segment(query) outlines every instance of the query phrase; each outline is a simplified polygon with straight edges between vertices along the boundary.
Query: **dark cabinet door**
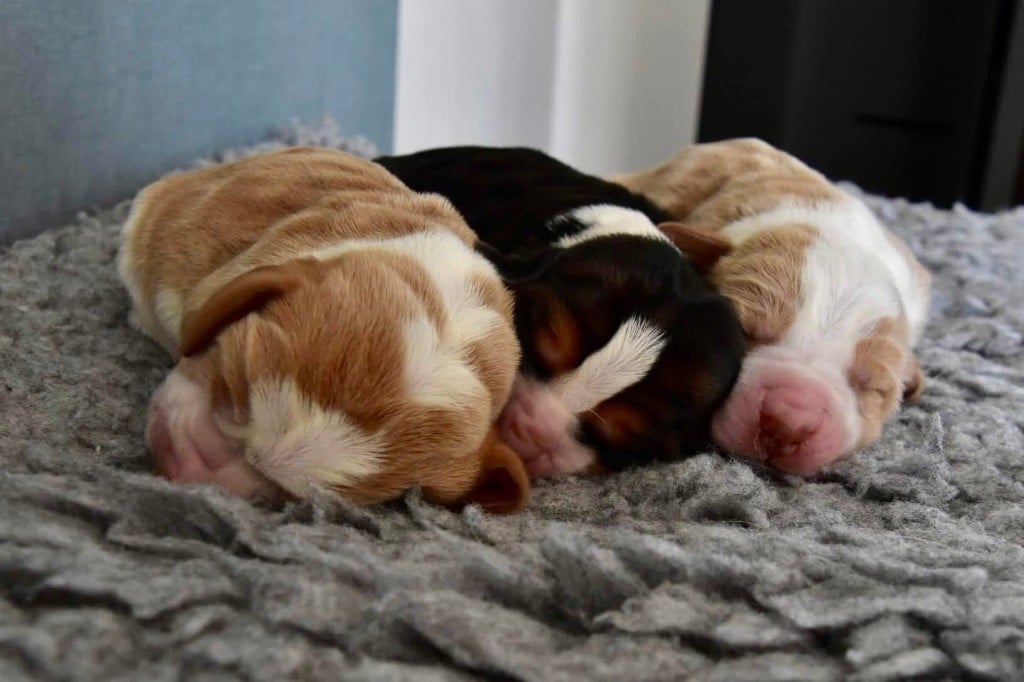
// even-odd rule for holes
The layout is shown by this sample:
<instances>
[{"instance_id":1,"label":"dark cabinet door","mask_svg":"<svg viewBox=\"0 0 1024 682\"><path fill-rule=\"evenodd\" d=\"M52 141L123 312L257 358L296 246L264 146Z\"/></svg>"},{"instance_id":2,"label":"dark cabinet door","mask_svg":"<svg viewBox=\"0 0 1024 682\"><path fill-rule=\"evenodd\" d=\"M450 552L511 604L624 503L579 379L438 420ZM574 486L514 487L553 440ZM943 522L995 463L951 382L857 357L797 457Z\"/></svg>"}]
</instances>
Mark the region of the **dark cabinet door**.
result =
<instances>
[{"instance_id":1,"label":"dark cabinet door","mask_svg":"<svg viewBox=\"0 0 1024 682\"><path fill-rule=\"evenodd\" d=\"M749 135L761 136L837 179L848 179L873 192L929 200L945 206L955 201L978 202L1014 4L1011 0L774 0L716 0L713 4L699 136L702 141Z\"/></svg>"}]
</instances>

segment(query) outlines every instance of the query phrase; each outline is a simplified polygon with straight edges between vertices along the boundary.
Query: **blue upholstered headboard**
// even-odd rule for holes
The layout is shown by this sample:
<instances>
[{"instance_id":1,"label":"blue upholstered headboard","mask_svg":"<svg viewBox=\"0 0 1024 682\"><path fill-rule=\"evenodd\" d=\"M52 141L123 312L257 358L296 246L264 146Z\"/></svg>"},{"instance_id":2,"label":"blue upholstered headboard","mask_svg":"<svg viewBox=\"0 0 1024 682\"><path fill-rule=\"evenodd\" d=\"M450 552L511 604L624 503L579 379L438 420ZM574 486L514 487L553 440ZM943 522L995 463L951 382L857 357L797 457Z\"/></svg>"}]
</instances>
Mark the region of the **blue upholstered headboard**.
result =
<instances>
[{"instance_id":1,"label":"blue upholstered headboard","mask_svg":"<svg viewBox=\"0 0 1024 682\"><path fill-rule=\"evenodd\" d=\"M163 172L218 149L258 141L273 127L295 118L308 121L330 114L341 124L343 134L365 134L385 152L391 147L398 0L168 0L3 0L0 4L0 243L60 225L82 208L116 202Z\"/></svg>"}]
</instances>

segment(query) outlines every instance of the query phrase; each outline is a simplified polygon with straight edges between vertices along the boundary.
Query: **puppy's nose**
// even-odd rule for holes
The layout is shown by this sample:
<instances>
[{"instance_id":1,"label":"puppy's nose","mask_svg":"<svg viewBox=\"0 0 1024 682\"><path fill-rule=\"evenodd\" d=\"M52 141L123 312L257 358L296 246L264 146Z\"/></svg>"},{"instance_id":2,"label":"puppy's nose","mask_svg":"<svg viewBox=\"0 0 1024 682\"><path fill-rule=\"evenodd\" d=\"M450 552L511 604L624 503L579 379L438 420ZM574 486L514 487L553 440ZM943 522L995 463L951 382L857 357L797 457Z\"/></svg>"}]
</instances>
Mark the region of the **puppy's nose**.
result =
<instances>
[{"instance_id":1,"label":"puppy's nose","mask_svg":"<svg viewBox=\"0 0 1024 682\"><path fill-rule=\"evenodd\" d=\"M827 396L809 385L798 388L787 387L772 389L765 393L762 403L758 422L759 448L769 461L783 458L788 459L799 450L800 446L812 439L822 427L826 419Z\"/></svg>"}]
</instances>

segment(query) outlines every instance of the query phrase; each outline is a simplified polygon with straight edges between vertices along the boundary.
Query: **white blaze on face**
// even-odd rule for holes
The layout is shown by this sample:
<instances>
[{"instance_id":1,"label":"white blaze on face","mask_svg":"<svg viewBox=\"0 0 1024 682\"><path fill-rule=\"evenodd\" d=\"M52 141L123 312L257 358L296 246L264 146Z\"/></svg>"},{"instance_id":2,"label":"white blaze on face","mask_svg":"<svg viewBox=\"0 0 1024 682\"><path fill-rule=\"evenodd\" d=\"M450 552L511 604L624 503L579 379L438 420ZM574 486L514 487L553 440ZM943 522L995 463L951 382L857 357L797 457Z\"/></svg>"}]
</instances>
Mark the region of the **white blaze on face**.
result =
<instances>
[{"instance_id":1,"label":"white blaze on face","mask_svg":"<svg viewBox=\"0 0 1024 682\"><path fill-rule=\"evenodd\" d=\"M565 236L556 243L557 247L566 248L599 238L613 236L630 236L641 237L670 243L668 239L646 215L637 210L611 205L596 205L576 209L565 217L574 219L587 226L585 229L575 234Z\"/></svg>"},{"instance_id":2,"label":"white blaze on face","mask_svg":"<svg viewBox=\"0 0 1024 682\"><path fill-rule=\"evenodd\" d=\"M807 361L816 358L830 365L845 367L850 361L856 342L869 331L873 323L884 317L905 317L908 309L921 307L914 295L913 275L904 257L896 251L881 225L871 212L858 201L851 198L811 205L796 203L784 204L775 209L732 223L721 231L737 246L759 233L781 226L802 225L811 227L817 235L804 255L796 318L780 339L772 339L771 346L786 347L798 360Z\"/></svg>"},{"instance_id":3,"label":"white blaze on face","mask_svg":"<svg viewBox=\"0 0 1024 682\"><path fill-rule=\"evenodd\" d=\"M654 365L665 345L664 335L660 329L639 318L628 318L604 347L587 357L579 367L556 378L552 383L552 391L560 397L570 413L577 415L591 409L643 379Z\"/></svg>"}]
</instances>

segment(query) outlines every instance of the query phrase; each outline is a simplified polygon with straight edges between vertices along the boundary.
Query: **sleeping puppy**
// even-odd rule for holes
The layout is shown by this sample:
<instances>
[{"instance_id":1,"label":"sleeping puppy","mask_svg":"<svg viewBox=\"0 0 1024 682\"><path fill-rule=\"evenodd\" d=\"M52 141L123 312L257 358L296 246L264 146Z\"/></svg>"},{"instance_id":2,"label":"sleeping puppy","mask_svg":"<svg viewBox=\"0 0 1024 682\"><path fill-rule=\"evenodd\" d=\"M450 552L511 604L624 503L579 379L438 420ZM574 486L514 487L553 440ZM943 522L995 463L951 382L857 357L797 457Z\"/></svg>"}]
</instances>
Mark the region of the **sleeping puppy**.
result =
<instances>
[{"instance_id":1,"label":"sleeping puppy","mask_svg":"<svg viewBox=\"0 0 1024 682\"><path fill-rule=\"evenodd\" d=\"M482 239L481 250L498 265L515 294L515 324L523 350L522 372L500 421L504 438L525 460L528 471L534 478L563 472L615 470L656 459L672 460L710 445L710 419L738 376L743 350L742 333L731 305L707 285L679 248L691 250L706 267L724 250L721 240L668 223L670 216L647 200L616 185L579 172L533 149L457 147L377 160L415 190L436 192L449 198Z\"/></svg>"},{"instance_id":2,"label":"sleeping puppy","mask_svg":"<svg viewBox=\"0 0 1024 682\"><path fill-rule=\"evenodd\" d=\"M710 271L711 282L735 304L751 347L735 390L713 422L714 440L726 449L795 474L810 475L847 454L878 439L884 422L896 412L902 400L914 400L923 388L923 375L912 349L921 336L929 306L930 276L902 242L884 228L865 205L796 159L757 139L739 139L688 147L658 167L613 179L631 190L644 194L688 225L727 237L733 247Z\"/></svg>"},{"instance_id":3,"label":"sleeping puppy","mask_svg":"<svg viewBox=\"0 0 1024 682\"><path fill-rule=\"evenodd\" d=\"M529 485L520 458L497 438L493 425L511 390L520 355L512 321L512 300L491 263L474 251L475 236L446 199L414 193L379 166L345 153L322 149L296 148L166 177L140 192L123 232L119 266L139 326L179 361L152 400L145 438L164 477L183 482L213 482L232 493L250 497L305 497L313 485L326 487L359 504L391 499L419 485L428 499L444 504L477 502L494 511L511 511L523 506Z\"/></svg>"}]
</instances>

